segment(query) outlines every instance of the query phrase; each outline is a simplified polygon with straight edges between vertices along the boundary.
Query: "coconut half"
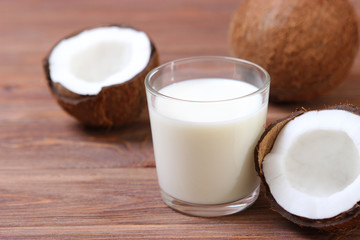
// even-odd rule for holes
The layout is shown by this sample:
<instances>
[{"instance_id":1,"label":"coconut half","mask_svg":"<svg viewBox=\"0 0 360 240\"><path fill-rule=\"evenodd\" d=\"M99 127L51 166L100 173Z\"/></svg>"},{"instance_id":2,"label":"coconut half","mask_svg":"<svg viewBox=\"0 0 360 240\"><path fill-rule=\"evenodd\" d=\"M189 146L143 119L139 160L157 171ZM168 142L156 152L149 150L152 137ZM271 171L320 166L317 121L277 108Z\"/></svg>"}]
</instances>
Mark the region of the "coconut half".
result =
<instances>
[{"instance_id":1,"label":"coconut half","mask_svg":"<svg viewBox=\"0 0 360 240\"><path fill-rule=\"evenodd\" d=\"M117 126L122 126L134 120L144 108L146 103L143 82L146 75L150 70L158 65L158 56L154 45L146 33L130 27L112 25L83 30L58 42L45 59L44 68L50 89L62 108L85 125L110 127Z\"/></svg>"},{"instance_id":2,"label":"coconut half","mask_svg":"<svg viewBox=\"0 0 360 240\"><path fill-rule=\"evenodd\" d=\"M288 219L300 225L326 230L336 230L357 227L360 211L360 109L353 106L343 105L325 109L309 111L301 110L284 119L278 121L268 127L261 138L255 150L255 157L256 169L266 188L266 193L269 198L274 209Z\"/></svg>"}]
</instances>

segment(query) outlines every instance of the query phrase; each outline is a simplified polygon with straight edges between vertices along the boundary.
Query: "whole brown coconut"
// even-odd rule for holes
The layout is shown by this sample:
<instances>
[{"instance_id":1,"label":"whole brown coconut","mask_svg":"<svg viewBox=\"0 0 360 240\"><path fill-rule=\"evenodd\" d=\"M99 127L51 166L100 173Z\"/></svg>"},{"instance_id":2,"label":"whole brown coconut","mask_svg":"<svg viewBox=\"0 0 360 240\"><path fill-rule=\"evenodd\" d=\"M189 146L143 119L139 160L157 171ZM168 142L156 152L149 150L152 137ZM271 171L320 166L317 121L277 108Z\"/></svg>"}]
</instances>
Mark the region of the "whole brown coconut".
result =
<instances>
[{"instance_id":1,"label":"whole brown coconut","mask_svg":"<svg viewBox=\"0 0 360 240\"><path fill-rule=\"evenodd\" d=\"M273 195L270 187L265 176L263 163L266 156L271 152L278 137L283 128L290 122L308 112L326 110L342 110L357 115L360 119L360 108L350 105L337 105L326 108L315 110L309 110L301 109L286 117L275 122L268 126L259 141L255 149L254 157L256 170L261 179L261 180L265 187L265 193L267 198L270 202L272 209L277 212L290 221L302 227L306 227L313 228L324 231L341 233L353 231L359 227L360 221L360 200L350 209L334 217L321 219L313 219L295 215L283 208L276 200ZM344 122L342 123L345 125L348 123ZM312 121L307 124L311 125ZM334 166L335 168L340 166Z\"/></svg>"},{"instance_id":2,"label":"whole brown coconut","mask_svg":"<svg viewBox=\"0 0 360 240\"><path fill-rule=\"evenodd\" d=\"M352 7L347 0L246 0L241 5L233 17L230 27L231 48L235 56L255 62L265 68L272 78L270 100L274 102L291 102L308 101L329 92L340 84L345 78L352 64L358 48L358 32L357 19Z\"/></svg>"},{"instance_id":3,"label":"whole brown coconut","mask_svg":"<svg viewBox=\"0 0 360 240\"><path fill-rule=\"evenodd\" d=\"M133 77L121 83L102 87L101 91L96 94L80 94L70 90L59 82L54 82L51 75L51 64L49 59L54 49L61 41L57 43L43 61L43 66L49 87L53 95L61 107L68 113L74 117L83 124L88 126L103 127L118 127L123 126L135 120L146 106L146 98L144 86L144 79L148 72L159 64L158 55L155 46L149 38L150 44L150 57L146 66ZM97 28L126 28L135 31L140 31L131 27L120 25L110 25ZM75 33L63 40L69 39L82 33L88 30L92 30L96 28L91 28ZM97 67L96 61L102 62L102 59L94 59L95 66L86 66L87 70Z\"/></svg>"}]
</instances>

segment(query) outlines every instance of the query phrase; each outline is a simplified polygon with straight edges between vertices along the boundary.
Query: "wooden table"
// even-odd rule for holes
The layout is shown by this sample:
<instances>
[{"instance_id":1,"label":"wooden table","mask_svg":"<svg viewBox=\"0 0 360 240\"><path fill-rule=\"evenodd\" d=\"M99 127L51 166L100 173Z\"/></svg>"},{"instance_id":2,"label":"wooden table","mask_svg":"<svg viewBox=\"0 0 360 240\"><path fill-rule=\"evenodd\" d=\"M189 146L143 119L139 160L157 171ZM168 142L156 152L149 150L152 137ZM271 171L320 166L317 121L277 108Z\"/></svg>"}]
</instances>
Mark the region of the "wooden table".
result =
<instances>
[{"instance_id":1,"label":"wooden table","mask_svg":"<svg viewBox=\"0 0 360 240\"><path fill-rule=\"evenodd\" d=\"M146 112L134 124L115 130L90 129L82 126L59 107L49 92L42 69L42 59L54 44L63 37L75 31L91 26L112 23L125 23L146 31L156 44L160 55L161 63L177 58L200 55L230 55L228 44L228 28L231 17L241 0L148 0L90 0L59 1L33 0L0 0L0 239L156 239L304 239L313 238L326 239L332 237L313 230L299 228L271 210L263 194L253 206L245 211L231 216L215 218L200 218L183 215L168 208L161 200L157 183L149 122ZM346 81L332 93L311 103L286 105L269 105L268 123L287 115L297 107L314 107L345 102L360 105L360 57L358 57ZM360 239L360 229L346 237L350 239ZM352 0L358 14L360 10L360 3Z\"/></svg>"}]
</instances>

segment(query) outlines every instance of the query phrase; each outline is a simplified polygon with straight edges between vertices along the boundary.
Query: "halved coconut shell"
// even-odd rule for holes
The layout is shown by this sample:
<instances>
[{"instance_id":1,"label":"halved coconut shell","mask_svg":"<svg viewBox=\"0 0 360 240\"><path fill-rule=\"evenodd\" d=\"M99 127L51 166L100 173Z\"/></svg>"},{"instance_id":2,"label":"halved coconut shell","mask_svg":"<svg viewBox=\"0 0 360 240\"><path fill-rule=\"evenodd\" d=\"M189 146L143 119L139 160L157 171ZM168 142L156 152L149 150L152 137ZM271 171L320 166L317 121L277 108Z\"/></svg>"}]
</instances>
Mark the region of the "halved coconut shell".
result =
<instances>
[{"instance_id":1,"label":"halved coconut shell","mask_svg":"<svg viewBox=\"0 0 360 240\"><path fill-rule=\"evenodd\" d=\"M48 84L49 88L59 104L63 109L78 120L84 125L102 127L116 127L123 126L135 120L141 112L146 107L146 99L144 85L144 81L145 77L149 71L159 65L158 55L154 43L149 39L151 46L151 53L148 63L145 68L135 75L133 78L121 83L103 87L99 93L95 94L79 94L69 90L60 83L52 80L50 72L50 65L49 58L55 46L45 58L43 62L43 66ZM130 28L136 31L139 31L128 26L118 25L112 25L104 27ZM68 39L79 34L86 30L92 29L85 29L70 36L63 39Z\"/></svg>"},{"instance_id":2,"label":"halved coconut shell","mask_svg":"<svg viewBox=\"0 0 360 240\"><path fill-rule=\"evenodd\" d=\"M267 154L269 154L272 149L277 138L282 129L291 121L309 111L305 109L300 109L292 114L269 125L260 139L255 149L255 167L257 172L260 177L265 188L265 193L267 198L270 202L272 209L280 214L287 219L296 224L303 227L308 227L326 231L347 231L355 229L359 226L360 220L360 199L352 208L333 217L321 219L310 219L305 217L301 217L293 214L284 209L275 199L265 178L263 165L263 161ZM360 109L351 105L338 105L318 110L330 109L337 110L342 110L350 112L360 116Z\"/></svg>"}]
</instances>

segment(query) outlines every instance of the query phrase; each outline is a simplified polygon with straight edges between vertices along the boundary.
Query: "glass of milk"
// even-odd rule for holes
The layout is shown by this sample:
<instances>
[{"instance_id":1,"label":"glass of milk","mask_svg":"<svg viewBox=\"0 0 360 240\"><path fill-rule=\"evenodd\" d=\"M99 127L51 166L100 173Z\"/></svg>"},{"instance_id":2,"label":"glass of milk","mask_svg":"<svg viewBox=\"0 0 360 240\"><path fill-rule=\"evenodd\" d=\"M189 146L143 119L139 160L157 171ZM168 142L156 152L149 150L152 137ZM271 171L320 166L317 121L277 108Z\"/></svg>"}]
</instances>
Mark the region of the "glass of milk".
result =
<instances>
[{"instance_id":1,"label":"glass of milk","mask_svg":"<svg viewBox=\"0 0 360 240\"><path fill-rule=\"evenodd\" d=\"M154 69L147 75L145 82L158 180L163 201L172 208L180 212L191 215L208 217L221 216L236 213L246 208L256 201L259 194L259 180L254 167L254 149L259 138L265 128L269 93L270 79L269 74L262 68L254 63L230 57L203 56L177 60L166 63Z\"/></svg>"}]
</instances>

